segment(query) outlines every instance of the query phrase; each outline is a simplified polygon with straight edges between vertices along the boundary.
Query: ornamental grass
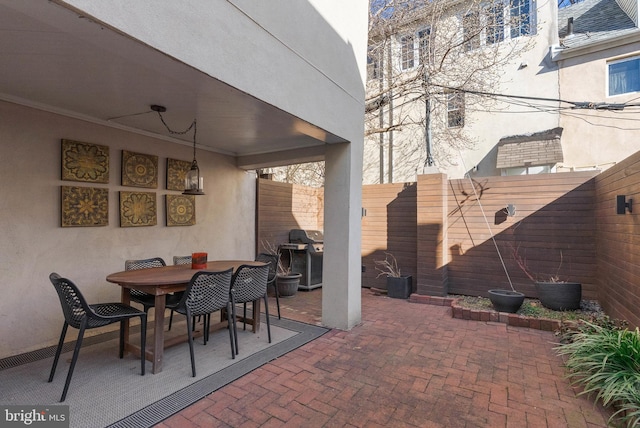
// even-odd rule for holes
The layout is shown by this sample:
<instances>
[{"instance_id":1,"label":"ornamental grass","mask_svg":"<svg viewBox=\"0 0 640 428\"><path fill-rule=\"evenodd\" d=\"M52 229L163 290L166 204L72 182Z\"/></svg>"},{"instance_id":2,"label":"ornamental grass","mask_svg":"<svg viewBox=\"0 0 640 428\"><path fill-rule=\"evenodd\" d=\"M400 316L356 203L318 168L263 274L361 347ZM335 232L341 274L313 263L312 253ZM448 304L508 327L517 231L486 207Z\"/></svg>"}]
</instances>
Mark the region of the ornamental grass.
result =
<instances>
[{"instance_id":1,"label":"ornamental grass","mask_svg":"<svg viewBox=\"0 0 640 428\"><path fill-rule=\"evenodd\" d=\"M608 422L631 427L640 426L640 333L637 327L634 331L620 328L614 324L597 325L584 321L576 330L564 336L566 341L556 348L556 352L565 357L565 362L572 384L583 387L581 394L586 394L602 401L603 406L611 406L616 410Z\"/></svg>"}]
</instances>

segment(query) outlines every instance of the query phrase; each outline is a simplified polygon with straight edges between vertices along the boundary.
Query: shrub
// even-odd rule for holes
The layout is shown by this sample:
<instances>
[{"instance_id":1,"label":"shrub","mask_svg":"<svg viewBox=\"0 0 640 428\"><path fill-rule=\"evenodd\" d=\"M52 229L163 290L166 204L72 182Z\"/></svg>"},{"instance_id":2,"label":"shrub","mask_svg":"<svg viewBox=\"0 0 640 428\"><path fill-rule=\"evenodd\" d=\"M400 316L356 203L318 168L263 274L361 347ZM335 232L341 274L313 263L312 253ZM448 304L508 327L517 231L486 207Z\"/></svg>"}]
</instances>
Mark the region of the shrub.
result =
<instances>
[{"instance_id":1,"label":"shrub","mask_svg":"<svg viewBox=\"0 0 640 428\"><path fill-rule=\"evenodd\" d=\"M585 322L573 331L568 341L555 348L558 353L566 357L566 366L572 383L582 385L583 391L579 394L595 395L595 400L602 400L603 405L616 407L616 411L610 419L610 423L615 419L629 426L637 426L640 422L640 333L637 327L634 331L619 328L615 323L608 321L601 325Z\"/></svg>"}]
</instances>

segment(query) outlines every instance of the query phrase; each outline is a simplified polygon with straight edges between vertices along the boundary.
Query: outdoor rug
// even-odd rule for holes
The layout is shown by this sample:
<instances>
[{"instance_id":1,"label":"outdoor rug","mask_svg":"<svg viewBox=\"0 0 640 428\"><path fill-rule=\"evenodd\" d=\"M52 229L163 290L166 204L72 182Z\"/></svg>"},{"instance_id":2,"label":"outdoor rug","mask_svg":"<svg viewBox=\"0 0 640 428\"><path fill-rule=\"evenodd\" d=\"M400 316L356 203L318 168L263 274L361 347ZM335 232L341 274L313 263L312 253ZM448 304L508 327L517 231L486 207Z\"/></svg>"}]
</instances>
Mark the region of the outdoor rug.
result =
<instances>
[{"instance_id":1,"label":"outdoor rug","mask_svg":"<svg viewBox=\"0 0 640 428\"><path fill-rule=\"evenodd\" d=\"M232 360L228 330L224 329L212 333L205 347L201 338L196 338L194 348L197 376L192 378L188 344L184 343L165 349L162 373L151 374L151 363L147 362L145 377L140 375L140 360L131 354L126 354L123 360L118 358L118 343L117 334L85 338L65 403L59 403L72 355L72 344L67 344L59 363L53 383L47 382L55 351L55 346L39 356L0 360L0 405L69 405L70 426L79 428L120 427L150 427L260 366L281 356L326 333L327 329L290 320L271 318L272 344L268 343L264 314L259 333L252 334L248 325L246 331L238 324L239 355ZM181 322L173 325L172 332L179 331L185 333L187 323ZM68 337L75 337L77 330L69 328ZM138 343L139 337L134 335L131 342Z\"/></svg>"}]
</instances>

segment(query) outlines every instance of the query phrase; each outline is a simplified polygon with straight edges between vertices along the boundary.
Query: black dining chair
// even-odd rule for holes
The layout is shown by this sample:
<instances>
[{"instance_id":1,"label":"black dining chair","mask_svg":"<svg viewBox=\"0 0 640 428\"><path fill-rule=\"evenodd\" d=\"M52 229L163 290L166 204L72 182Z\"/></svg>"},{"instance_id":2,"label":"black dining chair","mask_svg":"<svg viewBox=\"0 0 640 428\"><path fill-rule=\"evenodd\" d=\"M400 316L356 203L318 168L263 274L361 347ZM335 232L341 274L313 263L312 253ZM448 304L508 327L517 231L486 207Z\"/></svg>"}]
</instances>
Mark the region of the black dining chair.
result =
<instances>
[{"instance_id":1,"label":"black dining chair","mask_svg":"<svg viewBox=\"0 0 640 428\"><path fill-rule=\"evenodd\" d=\"M188 255L184 256L173 256L173 264L176 265L190 265L192 262L192 257L191 255ZM170 315L168 330L171 330L173 318L173 310ZM179 297L178 298L182 297L183 292L179 292L174 294ZM195 321L194 323L194 329L195 327ZM199 318L198 316L198 320L199 322Z\"/></svg>"},{"instance_id":2,"label":"black dining chair","mask_svg":"<svg viewBox=\"0 0 640 428\"><path fill-rule=\"evenodd\" d=\"M233 276L230 294L232 312L232 316L236 353L238 355L238 341L236 321L236 304L252 302L254 306L259 299L264 299L268 336L268 340L271 344L271 337L269 315L267 297L267 286L269 271L269 265L256 266L248 265L240 265L237 269ZM254 325L259 320L253 319ZM246 314L244 319L246 322Z\"/></svg>"},{"instance_id":3,"label":"black dining chair","mask_svg":"<svg viewBox=\"0 0 640 428\"><path fill-rule=\"evenodd\" d=\"M129 271L149 268L162 267L166 266L165 261L159 257L154 257L154 258L135 260L125 260L125 270ZM155 306L155 297L151 294L135 289L130 289L131 300L144 306L144 312L148 312L150 308Z\"/></svg>"},{"instance_id":4,"label":"black dining chair","mask_svg":"<svg viewBox=\"0 0 640 428\"><path fill-rule=\"evenodd\" d=\"M134 259L125 261L125 269L126 271L143 269L162 267L166 266L165 261L159 257L154 257L154 258L136 260ZM155 306L155 296L140 290L130 289L131 300L142 305L146 313L151 308ZM182 297L181 294L170 294L166 296L166 305L173 304L177 302ZM168 330L171 330L172 312L171 314Z\"/></svg>"},{"instance_id":5,"label":"black dining chair","mask_svg":"<svg viewBox=\"0 0 640 428\"><path fill-rule=\"evenodd\" d=\"M260 262L269 263L269 273L268 278L267 287L272 286L274 287L277 306L278 315L278 319L281 319L281 316L279 300L279 291L276 282L280 254L263 253L259 253L255 260ZM246 303L244 308L245 312L246 317Z\"/></svg>"},{"instance_id":6,"label":"black dining chair","mask_svg":"<svg viewBox=\"0 0 640 428\"><path fill-rule=\"evenodd\" d=\"M186 256L173 256L173 264L176 265L184 265L191 264L192 262L192 258L191 254Z\"/></svg>"},{"instance_id":7,"label":"black dining chair","mask_svg":"<svg viewBox=\"0 0 640 428\"><path fill-rule=\"evenodd\" d=\"M224 309L226 310L230 340L232 359L235 359L234 344L234 335L231 328L230 290L233 268L224 271L216 272L200 271L194 274L184 294L179 302L170 306L171 309L186 316L187 328L192 370L192 376L195 377L196 373L193 343L193 327L192 325L194 317L201 315L205 317L205 328L203 334L205 346L209 337L210 318L211 313Z\"/></svg>"},{"instance_id":8,"label":"black dining chair","mask_svg":"<svg viewBox=\"0 0 640 428\"><path fill-rule=\"evenodd\" d=\"M123 358L124 352L124 321L131 318L140 317L141 321L141 374L145 375L145 354L147 313L118 302L114 303L88 304L76 285L71 280L62 277L56 273L51 273L49 277L59 297L65 319L48 381L52 383L63 346L68 326L78 329L79 333L76 341L73 355L60 401L65 401L72 376L78 357L82 343L85 330L105 326L116 322L120 322L119 358Z\"/></svg>"}]
</instances>

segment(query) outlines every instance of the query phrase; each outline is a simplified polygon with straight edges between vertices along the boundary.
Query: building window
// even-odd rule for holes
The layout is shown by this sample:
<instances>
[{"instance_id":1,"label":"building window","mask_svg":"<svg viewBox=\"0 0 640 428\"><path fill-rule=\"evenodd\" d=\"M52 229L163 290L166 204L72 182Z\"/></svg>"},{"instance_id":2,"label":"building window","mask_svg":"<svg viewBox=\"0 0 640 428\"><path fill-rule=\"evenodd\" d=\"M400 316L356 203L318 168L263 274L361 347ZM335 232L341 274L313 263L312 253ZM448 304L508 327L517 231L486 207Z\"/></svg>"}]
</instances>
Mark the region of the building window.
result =
<instances>
[{"instance_id":1,"label":"building window","mask_svg":"<svg viewBox=\"0 0 640 428\"><path fill-rule=\"evenodd\" d=\"M431 42L432 38L431 32L431 28L425 28L417 31L418 41L418 57L420 62L424 64L430 64L432 61L432 51L431 53L432 46Z\"/></svg>"},{"instance_id":2,"label":"building window","mask_svg":"<svg viewBox=\"0 0 640 428\"><path fill-rule=\"evenodd\" d=\"M415 33L401 36L399 40L400 42L400 64L401 70L410 70L422 63L429 63L432 36L430 28L422 28Z\"/></svg>"},{"instance_id":3,"label":"building window","mask_svg":"<svg viewBox=\"0 0 640 428\"><path fill-rule=\"evenodd\" d=\"M500 0L494 0L489 5L483 6L480 10L468 13L462 17L463 41L463 47L466 52L484 46L496 44L508 38L513 38L533 34L535 29L533 25L534 19L530 5L531 0L512 0L511 3Z\"/></svg>"},{"instance_id":4,"label":"building window","mask_svg":"<svg viewBox=\"0 0 640 428\"><path fill-rule=\"evenodd\" d=\"M531 17L531 13L529 0L512 0L510 11L510 25L511 29L510 34L511 38L532 34Z\"/></svg>"},{"instance_id":5,"label":"building window","mask_svg":"<svg viewBox=\"0 0 640 428\"><path fill-rule=\"evenodd\" d=\"M473 12L465 15L462 20L463 26L463 46L465 51L470 51L476 49L480 47L480 37L481 29L480 16L478 12Z\"/></svg>"},{"instance_id":6,"label":"building window","mask_svg":"<svg viewBox=\"0 0 640 428\"><path fill-rule=\"evenodd\" d=\"M369 48L367 59L367 76L368 80L375 80L382 79L383 63L379 50L373 48Z\"/></svg>"},{"instance_id":7,"label":"building window","mask_svg":"<svg viewBox=\"0 0 640 428\"><path fill-rule=\"evenodd\" d=\"M609 96L611 96L640 91L640 57L639 57L608 63L609 82Z\"/></svg>"},{"instance_id":8,"label":"building window","mask_svg":"<svg viewBox=\"0 0 640 428\"><path fill-rule=\"evenodd\" d=\"M415 64L415 56L414 39L413 35L405 35L400 38L401 52L401 69L406 70L414 68Z\"/></svg>"},{"instance_id":9,"label":"building window","mask_svg":"<svg viewBox=\"0 0 640 428\"><path fill-rule=\"evenodd\" d=\"M556 168L551 165L542 165L540 166L532 166L518 167L504 168L500 171L502 176L530 175L532 175L556 172Z\"/></svg>"},{"instance_id":10,"label":"building window","mask_svg":"<svg viewBox=\"0 0 640 428\"><path fill-rule=\"evenodd\" d=\"M447 123L449 128L458 127L464 127L464 92L454 92L447 94Z\"/></svg>"},{"instance_id":11,"label":"building window","mask_svg":"<svg viewBox=\"0 0 640 428\"><path fill-rule=\"evenodd\" d=\"M503 3L497 3L485 9L485 14L487 19L486 34L486 44L493 44L498 43L504 40L504 29L505 25L504 20L505 9Z\"/></svg>"}]
</instances>

